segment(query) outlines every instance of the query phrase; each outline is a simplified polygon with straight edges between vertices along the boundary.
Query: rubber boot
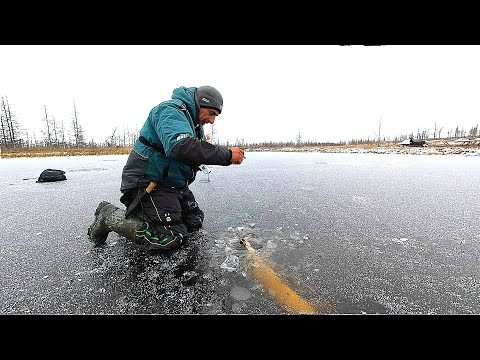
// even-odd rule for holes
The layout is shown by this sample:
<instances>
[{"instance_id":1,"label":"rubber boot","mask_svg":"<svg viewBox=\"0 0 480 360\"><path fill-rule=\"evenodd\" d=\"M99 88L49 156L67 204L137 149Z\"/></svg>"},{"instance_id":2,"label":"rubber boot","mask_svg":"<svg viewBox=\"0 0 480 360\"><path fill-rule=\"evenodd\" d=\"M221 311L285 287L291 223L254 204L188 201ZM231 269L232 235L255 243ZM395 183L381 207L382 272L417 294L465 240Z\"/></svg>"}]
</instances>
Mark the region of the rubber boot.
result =
<instances>
[{"instance_id":1,"label":"rubber boot","mask_svg":"<svg viewBox=\"0 0 480 360\"><path fill-rule=\"evenodd\" d=\"M108 234L112 231L126 238L133 239L135 238L135 231L143 229L145 225L144 222L137 218L133 217L125 218L126 210L121 209L114 205L103 200L98 206L95 212L95 221L89 226L87 234L90 241L98 245L104 244L107 240Z\"/></svg>"}]
</instances>

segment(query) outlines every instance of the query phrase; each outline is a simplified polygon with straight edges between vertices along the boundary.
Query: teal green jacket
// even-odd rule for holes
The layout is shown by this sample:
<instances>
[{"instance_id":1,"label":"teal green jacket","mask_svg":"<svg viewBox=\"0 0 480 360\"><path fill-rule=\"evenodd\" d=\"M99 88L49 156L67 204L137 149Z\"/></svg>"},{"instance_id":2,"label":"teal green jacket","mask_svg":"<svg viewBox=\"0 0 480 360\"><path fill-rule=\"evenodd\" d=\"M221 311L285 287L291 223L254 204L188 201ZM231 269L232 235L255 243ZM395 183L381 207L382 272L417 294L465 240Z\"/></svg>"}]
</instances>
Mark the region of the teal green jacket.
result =
<instances>
[{"instance_id":1,"label":"teal green jacket","mask_svg":"<svg viewBox=\"0 0 480 360\"><path fill-rule=\"evenodd\" d=\"M122 192L143 187L151 181L155 181L158 186L171 187L181 189L194 181L198 166L202 164L227 166L231 164L231 151L226 146L209 144L206 140L203 128L199 125L197 117L199 106L195 98L196 87L179 87L174 90L171 99L163 102L152 108L140 132L140 137L135 143L123 169L121 188Z\"/></svg>"}]
</instances>

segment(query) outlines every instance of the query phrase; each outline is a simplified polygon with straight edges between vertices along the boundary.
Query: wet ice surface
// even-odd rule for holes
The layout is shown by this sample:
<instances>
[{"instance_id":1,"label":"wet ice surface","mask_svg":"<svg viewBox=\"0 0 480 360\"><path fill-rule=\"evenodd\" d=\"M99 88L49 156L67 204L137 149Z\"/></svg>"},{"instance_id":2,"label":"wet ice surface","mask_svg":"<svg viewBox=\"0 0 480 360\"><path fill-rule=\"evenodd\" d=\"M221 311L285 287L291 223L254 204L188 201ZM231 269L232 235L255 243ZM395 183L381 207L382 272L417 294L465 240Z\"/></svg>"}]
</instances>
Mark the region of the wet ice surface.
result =
<instances>
[{"instance_id":1,"label":"wet ice surface","mask_svg":"<svg viewBox=\"0 0 480 360\"><path fill-rule=\"evenodd\" d=\"M238 242L245 237L256 250L293 289L313 304L330 302L338 314L480 314L479 239L480 231L478 197L480 190L480 167L475 157L449 156L435 157L412 155L291 153L251 153L242 166L211 166L210 183L195 182L191 188L206 216L203 230L183 248L170 254L149 254L137 248L128 240L111 232L104 246L96 247L87 240L86 232L98 203L104 199L120 207L120 175L127 155L32 159L0 159L0 191L2 202L0 222L0 312L6 314L287 314L252 277L245 263L245 250ZM67 181L53 183L36 183L35 179L46 167L66 170Z\"/></svg>"}]
</instances>

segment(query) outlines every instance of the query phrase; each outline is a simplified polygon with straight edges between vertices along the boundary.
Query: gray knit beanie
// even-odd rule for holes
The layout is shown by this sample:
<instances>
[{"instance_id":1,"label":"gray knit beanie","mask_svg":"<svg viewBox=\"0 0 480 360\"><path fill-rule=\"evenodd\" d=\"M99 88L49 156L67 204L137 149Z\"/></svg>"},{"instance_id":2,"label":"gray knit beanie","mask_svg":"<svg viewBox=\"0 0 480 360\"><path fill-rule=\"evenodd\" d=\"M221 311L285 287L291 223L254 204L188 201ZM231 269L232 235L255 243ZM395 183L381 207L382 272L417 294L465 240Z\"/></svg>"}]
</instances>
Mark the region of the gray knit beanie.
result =
<instances>
[{"instance_id":1,"label":"gray knit beanie","mask_svg":"<svg viewBox=\"0 0 480 360\"><path fill-rule=\"evenodd\" d=\"M221 113L223 106L223 98L218 90L211 86L202 86L197 88L196 93L196 99L200 107L214 109Z\"/></svg>"}]
</instances>

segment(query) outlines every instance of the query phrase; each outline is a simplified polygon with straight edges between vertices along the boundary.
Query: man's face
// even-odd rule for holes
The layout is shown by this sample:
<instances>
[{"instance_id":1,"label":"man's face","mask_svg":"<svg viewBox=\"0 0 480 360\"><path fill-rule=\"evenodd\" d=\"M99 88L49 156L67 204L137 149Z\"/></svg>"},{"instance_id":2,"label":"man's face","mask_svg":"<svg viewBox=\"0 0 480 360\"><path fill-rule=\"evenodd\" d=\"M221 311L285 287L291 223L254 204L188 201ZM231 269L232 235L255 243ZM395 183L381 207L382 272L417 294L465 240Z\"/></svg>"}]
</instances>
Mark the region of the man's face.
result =
<instances>
[{"instance_id":1,"label":"man's face","mask_svg":"<svg viewBox=\"0 0 480 360\"><path fill-rule=\"evenodd\" d=\"M215 119L219 114L217 110L208 108L200 108L199 111L199 123L202 127L203 126L208 123L213 124L214 124Z\"/></svg>"}]
</instances>

